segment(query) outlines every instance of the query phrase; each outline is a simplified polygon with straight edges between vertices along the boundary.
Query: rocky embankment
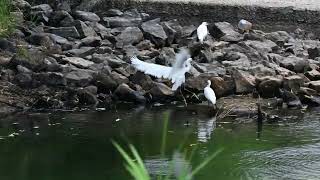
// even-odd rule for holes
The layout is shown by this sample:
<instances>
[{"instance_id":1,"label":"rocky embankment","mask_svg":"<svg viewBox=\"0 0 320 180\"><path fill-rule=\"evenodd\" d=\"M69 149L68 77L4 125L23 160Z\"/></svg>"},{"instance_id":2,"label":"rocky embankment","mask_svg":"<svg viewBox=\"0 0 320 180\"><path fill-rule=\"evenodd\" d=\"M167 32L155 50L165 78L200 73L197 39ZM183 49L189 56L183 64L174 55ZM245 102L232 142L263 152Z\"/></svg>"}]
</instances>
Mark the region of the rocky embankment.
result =
<instances>
[{"instance_id":1,"label":"rocky embankment","mask_svg":"<svg viewBox=\"0 0 320 180\"><path fill-rule=\"evenodd\" d=\"M123 101L137 103L172 102L183 101L181 93L172 91L170 81L151 77L135 70L130 64L129 58L135 55L147 62L170 66L174 60L175 53L182 47L186 47L190 49L193 59L193 68L187 75L187 79L182 91L188 103L204 101L202 93L208 79L212 80L212 86L218 97L228 96L235 94L252 94L266 98L275 98L291 107L300 107L304 104L311 106L318 106L320 102L319 94L320 90L320 41L315 39L310 35L299 29L292 33L281 31L268 33L257 30L247 33L239 33L237 29L227 22L217 22L209 26L210 35L202 46L197 41L195 30L200 23L181 26L177 20L163 21L159 19L150 19L149 15L133 9L122 11L115 9L109 9L102 18L93 12L73 11L65 5L52 7L47 4L32 6L24 0L14 0L17 28L11 37L0 39L1 56L0 61L1 78L0 95L0 112L12 111L18 109L71 109L77 107L106 107L118 101Z\"/></svg>"}]
</instances>

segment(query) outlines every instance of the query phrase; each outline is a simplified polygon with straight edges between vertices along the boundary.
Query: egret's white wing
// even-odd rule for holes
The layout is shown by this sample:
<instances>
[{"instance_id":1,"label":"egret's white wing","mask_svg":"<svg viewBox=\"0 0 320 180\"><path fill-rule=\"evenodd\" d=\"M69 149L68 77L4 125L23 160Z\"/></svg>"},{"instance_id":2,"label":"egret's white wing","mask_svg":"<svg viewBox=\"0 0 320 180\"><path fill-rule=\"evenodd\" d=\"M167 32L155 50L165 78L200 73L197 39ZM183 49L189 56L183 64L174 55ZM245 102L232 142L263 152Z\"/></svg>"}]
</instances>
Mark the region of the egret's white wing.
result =
<instances>
[{"instance_id":1,"label":"egret's white wing","mask_svg":"<svg viewBox=\"0 0 320 180\"><path fill-rule=\"evenodd\" d=\"M201 24L197 29L197 35L200 42L201 43L203 43L203 41L208 34L208 30L206 25Z\"/></svg>"},{"instance_id":2,"label":"egret's white wing","mask_svg":"<svg viewBox=\"0 0 320 180\"><path fill-rule=\"evenodd\" d=\"M175 58L176 58L175 62L172 67L173 67L173 72L178 70L179 69L183 68L183 65L186 60L191 57L190 53L188 49L181 49L180 52L177 53Z\"/></svg>"},{"instance_id":3,"label":"egret's white wing","mask_svg":"<svg viewBox=\"0 0 320 180\"><path fill-rule=\"evenodd\" d=\"M144 62L140 60L136 57L132 57L131 59L131 63L136 69L145 73L146 74L154 76L158 78L169 78L170 74L170 73L172 69L171 67L164 66L156 64Z\"/></svg>"},{"instance_id":4,"label":"egret's white wing","mask_svg":"<svg viewBox=\"0 0 320 180\"><path fill-rule=\"evenodd\" d=\"M216 96L213 90L214 89L212 89L209 87L205 87L204 90L204 94L205 96L213 105L216 104Z\"/></svg>"}]
</instances>

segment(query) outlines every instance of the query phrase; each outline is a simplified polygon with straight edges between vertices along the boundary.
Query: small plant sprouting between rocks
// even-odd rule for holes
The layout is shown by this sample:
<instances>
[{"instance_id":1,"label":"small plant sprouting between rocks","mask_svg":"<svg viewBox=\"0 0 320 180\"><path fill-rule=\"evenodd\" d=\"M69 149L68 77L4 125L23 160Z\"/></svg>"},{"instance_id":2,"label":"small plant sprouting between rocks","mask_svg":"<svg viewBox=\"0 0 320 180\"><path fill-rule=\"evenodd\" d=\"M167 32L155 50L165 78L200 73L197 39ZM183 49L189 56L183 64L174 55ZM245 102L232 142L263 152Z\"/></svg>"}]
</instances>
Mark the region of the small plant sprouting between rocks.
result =
<instances>
[{"instance_id":1,"label":"small plant sprouting between rocks","mask_svg":"<svg viewBox=\"0 0 320 180\"><path fill-rule=\"evenodd\" d=\"M7 36L14 30L15 25L15 21L14 17L11 13L11 0L1 0L0 3L0 37Z\"/></svg>"},{"instance_id":2,"label":"small plant sprouting between rocks","mask_svg":"<svg viewBox=\"0 0 320 180\"><path fill-rule=\"evenodd\" d=\"M159 180L166 180L174 178L180 180L189 180L194 179L195 175L215 158L223 149L220 149L208 157L202 162L197 166L195 168L191 168L190 164L186 159L191 159L195 149L193 149L190 158L187 158L177 151L173 152L172 159L169 165L169 169L167 169L166 175L158 175L156 179ZM131 144L129 144L129 151L127 151L116 142L112 141L113 144L119 152L125 161L125 165L126 169L132 177L136 180L149 180L153 179L150 174L141 157L135 147ZM166 135L168 123L168 115L166 114L165 116L163 129L161 151L160 153L163 158L165 154ZM181 145L179 149L182 147Z\"/></svg>"}]
</instances>

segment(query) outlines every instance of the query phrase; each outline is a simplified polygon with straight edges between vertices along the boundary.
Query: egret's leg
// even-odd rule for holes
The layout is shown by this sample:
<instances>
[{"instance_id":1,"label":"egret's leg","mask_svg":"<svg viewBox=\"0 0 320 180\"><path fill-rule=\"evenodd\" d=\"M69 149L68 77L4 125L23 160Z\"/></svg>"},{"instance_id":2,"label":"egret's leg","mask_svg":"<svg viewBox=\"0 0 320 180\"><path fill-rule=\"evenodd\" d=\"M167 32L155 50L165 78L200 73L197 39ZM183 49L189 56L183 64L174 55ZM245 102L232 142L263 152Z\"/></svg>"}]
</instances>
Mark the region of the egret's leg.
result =
<instances>
[{"instance_id":1,"label":"egret's leg","mask_svg":"<svg viewBox=\"0 0 320 180\"><path fill-rule=\"evenodd\" d=\"M179 88L181 96L182 96L185 106L187 106L187 102L182 92L181 87L181 85Z\"/></svg>"}]
</instances>

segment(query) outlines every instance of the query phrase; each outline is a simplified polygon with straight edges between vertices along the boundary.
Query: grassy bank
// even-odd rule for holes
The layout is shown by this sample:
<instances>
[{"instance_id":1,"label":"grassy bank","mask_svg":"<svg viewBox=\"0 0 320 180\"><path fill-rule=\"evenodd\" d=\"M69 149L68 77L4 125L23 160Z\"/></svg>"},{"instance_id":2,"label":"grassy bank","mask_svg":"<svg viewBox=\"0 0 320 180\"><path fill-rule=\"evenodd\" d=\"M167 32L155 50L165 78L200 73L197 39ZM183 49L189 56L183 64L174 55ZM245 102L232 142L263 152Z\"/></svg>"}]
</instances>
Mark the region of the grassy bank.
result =
<instances>
[{"instance_id":1,"label":"grassy bank","mask_svg":"<svg viewBox=\"0 0 320 180\"><path fill-rule=\"evenodd\" d=\"M0 0L0 37L7 36L13 31L15 23L14 22L14 18L12 14L11 13L11 0Z\"/></svg>"}]
</instances>

